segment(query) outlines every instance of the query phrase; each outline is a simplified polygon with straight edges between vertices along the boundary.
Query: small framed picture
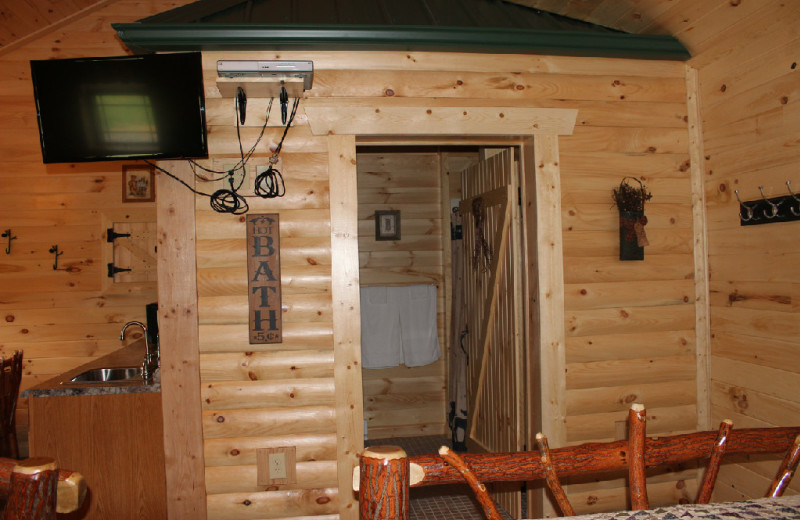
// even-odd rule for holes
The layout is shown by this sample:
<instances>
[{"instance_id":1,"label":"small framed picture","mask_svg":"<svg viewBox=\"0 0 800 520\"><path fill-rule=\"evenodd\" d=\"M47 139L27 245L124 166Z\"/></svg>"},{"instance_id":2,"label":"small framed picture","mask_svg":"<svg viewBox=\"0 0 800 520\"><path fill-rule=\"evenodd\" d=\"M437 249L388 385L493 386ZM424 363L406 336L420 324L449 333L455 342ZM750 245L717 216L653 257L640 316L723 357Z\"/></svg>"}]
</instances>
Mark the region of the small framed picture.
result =
<instances>
[{"instance_id":1,"label":"small framed picture","mask_svg":"<svg viewBox=\"0 0 800 520\"><path fill-rule=\"evenodd\" d=\"M155 185L154 168L150 165L140 165L123 165L122 170L122 202L151 202L155 201Z\"/></svg>"},{"instance_id":2,"label":"small framed picture","mask_svg":"<svg viewBox=\"0 0 800 520\"><path fill-rule=\"evenodd\" d=\"M375 213L375 239L379 241L382 240L400 240L401 236L400 217L400 210L377 210Z\"/></svg>"}]
</instances>

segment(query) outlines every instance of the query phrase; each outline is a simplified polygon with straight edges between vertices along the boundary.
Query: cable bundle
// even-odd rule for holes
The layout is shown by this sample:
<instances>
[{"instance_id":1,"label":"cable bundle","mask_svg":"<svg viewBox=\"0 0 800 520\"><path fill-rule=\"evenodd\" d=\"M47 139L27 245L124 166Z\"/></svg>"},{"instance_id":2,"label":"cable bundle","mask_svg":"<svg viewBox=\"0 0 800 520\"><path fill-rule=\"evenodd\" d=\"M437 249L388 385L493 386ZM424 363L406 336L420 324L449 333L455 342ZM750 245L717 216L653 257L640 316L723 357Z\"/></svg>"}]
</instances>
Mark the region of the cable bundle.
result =
<instances>
[{"instance_id":1,"label":"cable bundle","mask_svg":"<svg viewBox=\"0 0 800 520\"><path fill-rule=\"evenodd\" d=\"M273 98L268 102L265 121L255 142L245 154L242 144L240 132L240 109L245 101L237 97L235 105L237 138L240 150L240 159L237 164L227 170L213 170L189 159L190 166L194 172L195 178L204 182L215 182L227 179L230 188L221 188L210 194L195 189L168 171L148 161L144 161L182 184L197 195L209 197L210 201L210 207L216 212L240 215L245 213L250 209L245 196L238 193L246 177L246 167L262 138L267 126L273 102ZM296 97L279 143L269 160L269 165L267 169L256 177L254 185L254 196L265 199L281 197L285 195L285 184L282 174L275 166L279 159L279 154L287 134L296 114L300 100ZM236 183L236 172L242 170L241 178ZM203 175L206 173L216 175L216 177ZM204 174L198 173L198 169L202 170Z\"/></svg>"}]
</instances>

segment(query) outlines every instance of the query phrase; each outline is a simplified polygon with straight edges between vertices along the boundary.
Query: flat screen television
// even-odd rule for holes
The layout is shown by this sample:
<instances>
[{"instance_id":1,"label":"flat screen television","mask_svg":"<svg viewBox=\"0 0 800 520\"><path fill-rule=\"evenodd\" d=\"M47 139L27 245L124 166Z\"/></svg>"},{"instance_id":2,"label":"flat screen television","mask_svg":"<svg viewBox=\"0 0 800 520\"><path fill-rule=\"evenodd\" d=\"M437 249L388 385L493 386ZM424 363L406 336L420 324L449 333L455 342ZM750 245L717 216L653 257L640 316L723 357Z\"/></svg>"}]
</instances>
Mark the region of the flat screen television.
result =
<instances>
[{"instance_id":1,"label":"flat screen television","mask_svg":"<svg viewBox=\"0 0 800 520\"><path fill-rule=\"evenodd\" d=\"M177 53L30 61L43 159L43 163L54 163L140 159L195 158L208 157L201 58L200 52Z\"/></svg>"}]
</instances>

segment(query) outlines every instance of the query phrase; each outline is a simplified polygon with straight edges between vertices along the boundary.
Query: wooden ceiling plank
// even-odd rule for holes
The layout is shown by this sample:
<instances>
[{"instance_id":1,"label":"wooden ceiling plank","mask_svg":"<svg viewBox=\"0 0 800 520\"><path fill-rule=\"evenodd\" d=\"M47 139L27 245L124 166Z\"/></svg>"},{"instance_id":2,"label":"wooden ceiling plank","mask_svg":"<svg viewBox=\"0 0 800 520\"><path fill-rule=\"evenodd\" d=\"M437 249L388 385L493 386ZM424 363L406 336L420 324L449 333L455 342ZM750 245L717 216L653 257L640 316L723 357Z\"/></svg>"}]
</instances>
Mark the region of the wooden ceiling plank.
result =
<instances>
[{"instance_id":1,"label":"wooden ceiling plank","mask_svg":"<svg viewBox=\"0 0 800 520\"><path fill-rule=\"evenodd\" d=\"M75 21L88 14L104 7L116 1L117 0L101 0L91 4L91 6L76 12L69 16L60 20L55 23L36 28L34 31L20 35L14 40L4 45L0 49L0 56L26 44L27 43L48 33Z\"/></svg>"},{"instance_id":2,"label":"wooden ceiling plank","mask_svg":"<svg viewBox=\"0 0 800 520\"><path fill-rule=\"evenodd\" d=\"M629 8L619 19L613 22L612 26L621 30L637 34L641 32L642 28L646 26L659 16L671 6L671 2L666 2L659 0L642 0Z\"/></svg>"},{"instance_id":3,"label":"wooden ceiling plank","mask_svg":"<svg viewBox=\"0 0 800 520\"><path fill-rule=\"evenodd\" d=\"M699 70L706 66L719 66L723 62L729 66L733 64L755 59L762 55L766 55L776 48L796 40L800 37L800 26L797 22L800 18L800 2L770 2L769 4L763 3L764 7L748 18L741 19L720 33L713 36L703 44L703 52L697 54L689 64ZM708 71L704 70L702 74L706 75Z\"/></svg>"},{"instance_id":4,"label":"wooden ceiling plank","mask_svg":"<svg viewBox=\"0 0 800 520\"><path fill-rule=\"evenodd\" d=\"M581 20L586 20L589 16L596 8L600 0L569 0L567 3L566 8L562 14L569 17Z\"/></svg>"},{"instance_id":5,"label":"wooden ceiling plank","mask_svg":"<svg viewBox=\"0 0 800 520\"><path fill-rule=\"evenodd\" d=\"M613 24L623 16L630 7L628 2L617 0L597 0L593 11L587 16L586 20L592 23L609 27L617 28Z\"/></svg>"},{"instance_id":6,"label":"wooden ceiling plank","mask_svg":"<svg viewBox=\"0 0 800 520\"><path fill-rule=\"evenodd\" d=\"M691 44L693 55L699 54L713 46L715 36L722 33L734 35L735 31L731 33L730 28L744 20L749 20L771 10L780 8L776 0L766 0L759 2L745 2L738 4L727 2L717 9L700 18L690 27L686 27L680 35L676 34L682 42ZM775 30L771 27L764 30L770 31Z\"/></svg>"},{"instance_id":7,"label":"wooden ceiling plank","mask_svg":"<svg viewBox=\"0 0 800 520\"><path fill-rule=\"evenodd\" d=\"M8 28L11 34L16 38L24 36L35 30L38 26L36 21L25 15L26 10L24 6L21 7L16 4L8 4L3 7L2 11L3 25Z\"/></svg>"},{"instance_id":8,"label":"wooden ceiling plank","mask_svg":"<svg viewBox=\"0 0 800 520\"><path fill-rule=\"evenodd\" d=\"M640 33L653 34L675 34L678 32L685 31L687 27L693 26L697 19L710 12L714 12L724 5L718 0L713 0L713 2L700 2L696 0L679 0L672 3L671 7L654 18L648 23L640 28Z\"/></svg>"}]
</instances>

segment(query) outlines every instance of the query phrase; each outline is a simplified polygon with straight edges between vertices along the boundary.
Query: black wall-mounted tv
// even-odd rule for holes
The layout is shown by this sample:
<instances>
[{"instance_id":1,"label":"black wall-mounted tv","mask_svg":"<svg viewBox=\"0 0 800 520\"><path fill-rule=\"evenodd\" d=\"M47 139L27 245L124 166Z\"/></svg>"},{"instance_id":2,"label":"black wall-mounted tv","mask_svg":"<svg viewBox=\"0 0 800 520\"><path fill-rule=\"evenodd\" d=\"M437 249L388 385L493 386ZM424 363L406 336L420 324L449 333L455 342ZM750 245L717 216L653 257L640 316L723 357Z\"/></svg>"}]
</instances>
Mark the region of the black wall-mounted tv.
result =
<instances>
[{"instance_id":1,"label":"black wall-mounted tv","mask_svg":"<svg viewBox=\"0 0 800 520\"><path fill-rule=\"evenodd\" d=\"M53 163L140 159L199 158L208 156L205 121L205 105L200 52L177 53L69 59L37 60L30 61L43 159L43 163Z\"/></svg>"}]
</instances>

